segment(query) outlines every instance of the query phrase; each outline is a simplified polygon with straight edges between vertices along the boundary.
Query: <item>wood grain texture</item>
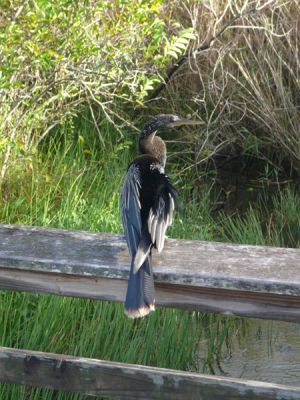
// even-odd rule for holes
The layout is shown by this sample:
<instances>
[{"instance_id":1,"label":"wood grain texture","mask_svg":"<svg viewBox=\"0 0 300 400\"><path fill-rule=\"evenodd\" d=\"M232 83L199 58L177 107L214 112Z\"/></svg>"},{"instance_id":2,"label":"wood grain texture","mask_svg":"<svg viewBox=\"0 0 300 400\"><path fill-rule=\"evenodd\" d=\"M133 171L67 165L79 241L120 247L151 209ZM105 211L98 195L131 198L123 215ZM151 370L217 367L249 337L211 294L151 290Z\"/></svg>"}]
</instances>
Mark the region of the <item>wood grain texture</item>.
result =
<instances>
[{"instance_id":1,"label":"wood grain texture","mask_svg":"<svg viewBox=\"0 0 300 400\"><path fill-rule=\"evenodd\" d=\"M226 378L186 372L106 361L23 350L10 349L1 347L0 352L0 380L7 382L80 393L92 396L110 396L117 399L132 400L159 400L163 399L182 400L205 400L209 399L220 400L250 399L263 400L294 400L300 398L300 387L294 387L254 381L248 381L235 378Z\"/></svg>"},{"instance_id":2,"label":"wood grain texture","mask_svg":"<svg viewBox=\"0 0 300 400\"><path fill-rule=\"evenodd\" d=\"M168 239L162 255L154 254L153 264L155 273L156 291L156 301L158 305L235 314L246 316L293 321L300 321L300 250L266 247L237 245L196 241L181 241ZM129 265L129 257L123 236L104 233L95 233L5 225L0 225L0 288L4 289L29 291L116 301L124 301Z\"/></svg>"},{"instance_id":3,"label":"wood grain texture","mask_svg":"<svg viewBox=\"0 0 300 400\"><path fill-rule=\"evenodd\" d=\"M295 296L278 295L229 290L156 283L156 305L160 306L181 308L200 311L206 311L267 319L289 321L295 322L300 321L300 299ZM7 290L14 290L79 297L120 302L124 301L127 285L126 280L56 273L35 272L26 270L0 268L0 288Z\"/></svg>"}]
</instances>

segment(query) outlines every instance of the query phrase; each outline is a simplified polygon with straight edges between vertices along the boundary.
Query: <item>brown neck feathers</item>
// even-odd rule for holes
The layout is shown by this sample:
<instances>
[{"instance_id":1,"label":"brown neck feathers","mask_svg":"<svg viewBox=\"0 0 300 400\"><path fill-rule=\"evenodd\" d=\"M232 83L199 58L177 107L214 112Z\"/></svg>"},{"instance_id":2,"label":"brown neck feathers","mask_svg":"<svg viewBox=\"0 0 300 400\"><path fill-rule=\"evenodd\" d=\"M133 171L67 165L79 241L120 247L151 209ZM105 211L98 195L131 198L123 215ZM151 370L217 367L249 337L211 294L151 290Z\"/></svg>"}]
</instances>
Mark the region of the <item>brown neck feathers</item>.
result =
<instances>
[{"instance_id":1,"label":"brown neck feathers","mask_svg":"<svg viewBox=\"0 0 300 400\"><path fill-rule=\"evenodd\" d=\"M144 138L140 138L139 143L139 148L141 153L144 154L148 154L156 158L163 167L165 167L166 159L166 146L163 140L159 137L155 135L156 132L153 133Z\"/></svg>"}]
</instances>

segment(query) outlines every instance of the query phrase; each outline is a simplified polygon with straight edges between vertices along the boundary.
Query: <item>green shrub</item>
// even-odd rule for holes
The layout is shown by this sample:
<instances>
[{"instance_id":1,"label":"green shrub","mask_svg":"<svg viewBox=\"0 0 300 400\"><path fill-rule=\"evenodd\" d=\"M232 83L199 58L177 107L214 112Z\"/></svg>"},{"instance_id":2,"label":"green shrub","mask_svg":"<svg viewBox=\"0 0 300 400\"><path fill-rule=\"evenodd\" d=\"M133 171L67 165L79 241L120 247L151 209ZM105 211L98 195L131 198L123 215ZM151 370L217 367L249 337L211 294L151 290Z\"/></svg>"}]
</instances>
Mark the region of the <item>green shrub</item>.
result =
<instances>
[{"instance_id":1,"label":"green shrub","mask_svg":"<svg viewBox=\"0 0 300 400\"><path fill-rule=\"evenodd\" d=\"M171 7L166 7L166 2L162 0L140 1L133 2L128 0L104 1L78 1L74 2L57 0L49 1L40 0L28 2L4 0L1 4L0 25L0 53L1 57L0 82L0 149L1 175L2 181L6 175L8 167L14 160L24 161L49 134L57 129L62 130L72 122L73 118L88 109L97 131L97 135L104 145L101 129L103 118L119 129L129 120L127 108L143 104L144 98L157 82L162 80L161 74L165 71L170 60L184 52L192 36L189 29L185 29L169 15Z\"/></svg>"}]
</instances>

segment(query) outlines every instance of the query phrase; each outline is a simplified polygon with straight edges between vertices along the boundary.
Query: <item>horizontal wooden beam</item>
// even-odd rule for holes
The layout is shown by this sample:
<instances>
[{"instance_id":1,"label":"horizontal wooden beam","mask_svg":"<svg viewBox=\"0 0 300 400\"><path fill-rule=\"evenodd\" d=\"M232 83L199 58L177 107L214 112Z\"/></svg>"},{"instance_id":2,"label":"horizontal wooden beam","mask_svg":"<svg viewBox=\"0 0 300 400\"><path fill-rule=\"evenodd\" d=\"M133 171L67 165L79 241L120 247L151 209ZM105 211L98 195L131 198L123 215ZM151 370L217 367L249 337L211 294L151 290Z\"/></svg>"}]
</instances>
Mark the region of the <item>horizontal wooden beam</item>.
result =
<instances>
[{"instance_id":1,"label":"horizontal wooden beam","mask_svg":"<svg viewBox=\"0 0 300 400\"><path fill-rule=\"evenodd\" d=\"M155 276L157 305L188 308L198 310L220 312L246 316L293 321L300 321L300 250L195 241L172 240L168 239L162 255L154 254L153 261ZM19 290L118 301L124 301L129 265L129 259L124 237L120 235L6 225L0 225L0 289Z\"/></svg>"},{"instance_id":2,"label":"horizontal wooden beam","mask_svg":"<svg viewBox=\"0 0 300 400\"><path fill-rule=\"evenodd\" d=\"M158 306L182 308L191 310L206 311L265 319L292 321L300 321L300 299L294 296L250 293L250 292L229 290L164 284L156 283L156 302ZM56 273L47 273L24 270L0 268L0 289L13 290L61 295L120 302L124 301L127 284L126 280Z\"/></svg>"},{"instance_id":3,"label":"horizontal wooden beam","mask_svg":"<svg viewBox=\"0 0 300 400\"><path fill-rule=\"evenodd\" d=\"M92 396L107 396L127 400L159 400L166 399L181 400L208 399L221 400L244 399L269 400L274 399L294 400L300 398L300 387L295 387L255 381L250 381L233 378L218 377L201 374L113 362L24 350L19 350L0 347L0 381L65 391L76 392Z\"/></svg>"}]
</instances>

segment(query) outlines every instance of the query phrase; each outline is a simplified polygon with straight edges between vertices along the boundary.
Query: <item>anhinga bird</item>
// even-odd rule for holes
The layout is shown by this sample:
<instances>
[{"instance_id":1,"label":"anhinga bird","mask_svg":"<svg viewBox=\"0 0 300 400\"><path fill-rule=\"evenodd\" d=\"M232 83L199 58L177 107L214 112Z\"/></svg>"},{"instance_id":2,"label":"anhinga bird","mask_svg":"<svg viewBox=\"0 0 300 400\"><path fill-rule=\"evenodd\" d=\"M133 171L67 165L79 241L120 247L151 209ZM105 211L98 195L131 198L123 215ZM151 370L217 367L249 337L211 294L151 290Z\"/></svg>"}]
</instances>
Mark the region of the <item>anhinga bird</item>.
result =
<instances>
[{"instance_id":1,"label":"anhinga bird","mask_svg":"<svg viewBox=\"0 0 300 400\"><path fill-rule=\"evenodd\" d=\"M155 246L159 253L163 250L166 228L172 224L173 212L177 197L177 192L164 172L166 160L166 146L163 140L155 134L158 130L190 124L198 124L198 121L180 119L175 115L163 114L152 118L141 131L139 137L139 149L142 154L129 165L121 193L121 213L123 225L128 247L131 257L131 265L125 304L125 313L130 317L135 318L144 316L154 309L154 285L151 261L151 248Z\"/></svg>"}]
</instances>

